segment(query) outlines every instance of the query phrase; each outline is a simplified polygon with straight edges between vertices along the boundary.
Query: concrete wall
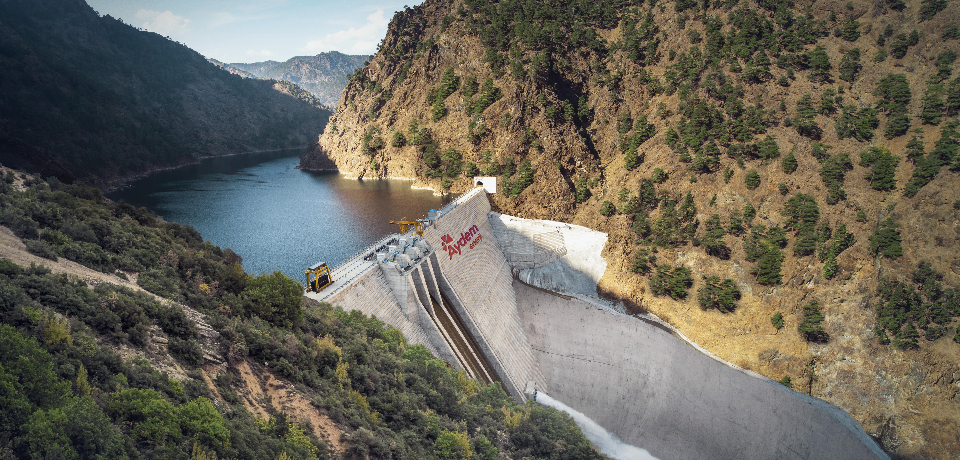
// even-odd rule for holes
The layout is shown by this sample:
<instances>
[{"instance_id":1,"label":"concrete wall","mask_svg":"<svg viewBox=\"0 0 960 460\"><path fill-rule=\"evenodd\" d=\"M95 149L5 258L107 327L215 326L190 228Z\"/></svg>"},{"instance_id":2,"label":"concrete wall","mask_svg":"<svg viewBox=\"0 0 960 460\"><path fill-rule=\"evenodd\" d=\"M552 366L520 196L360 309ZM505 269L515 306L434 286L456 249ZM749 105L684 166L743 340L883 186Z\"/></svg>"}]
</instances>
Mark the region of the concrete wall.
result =
<instances>
[{"instance_id":1,"label":"concrete wall","mask_svg":"<svg viewBox=\"0 0 960 460\"><path fill-rule=\"evenodd\" d=\"M521 321L526 335L537 355L545 381L541 389L554 398L583 413L627 442L647 450L660 459L849 459L888 458L847 413L821 400L794 392L769 379L753 376L706 356L668 332L633 317L615 314L574 298L562 298L515 282Z\"/></svg>"},{"instance_id":2,"label":"concrete wall","mask_svg":"<svg viewBox=\"0 0 960 460\"><path fill-rule=\"evenodd\" d=\"M559 292L591 296L597 296L597 283L606 270L606 261L600 256L607 239L607 234L584 227L558 222L514 217L491 212L489 219L501 248L507 256L512 268L521 280L535 286ZM519 250L523 255L516 258L512 253ZM543 261L543 263L532 263L527 260ZM554 255L550 259L545 255Z\"/></svg>"},{"instance_id":3,"label":"concrete wall","mask_svg":"<svg viewBox=\"0 0 960 460\"><path fill-rule=\"evenodd\" d=\"M440 286L449 291L445 293L489 360L497 369L508 393L518 399L523 399L523 387L527 381L544 382L534 353L526 339L520 324L516 301L512 286L512 275L504 257L499 248L487 218L490 206L483 189L475 189L453 205L438 221L436 225L427 229L424 236L436 251L430 262ZM468 243L460 246L460 235L469 232L475 225L476 233ZM460 252L452 254L446 248L452 245ZM450 237L449 244L444 239L445 235Z\"/></svg>"},{"instance_id":4,"label":"concrete wall","mask_svg":"<svg viewBox=\"0 0 960 460\"><path fill-rule=\"evenodd\" d=\"M419 344L425 346L436 356L442 359L453 356L451 351L442 340L431 340L431 335L439 335L430 324L422 321L411 321L403 312L382 271L376 266L356 278L347 286L324 300L347 311L358 310L365 314L375 316L380 320L400 330L410 344Z\"/></svg>"}]
</instances>

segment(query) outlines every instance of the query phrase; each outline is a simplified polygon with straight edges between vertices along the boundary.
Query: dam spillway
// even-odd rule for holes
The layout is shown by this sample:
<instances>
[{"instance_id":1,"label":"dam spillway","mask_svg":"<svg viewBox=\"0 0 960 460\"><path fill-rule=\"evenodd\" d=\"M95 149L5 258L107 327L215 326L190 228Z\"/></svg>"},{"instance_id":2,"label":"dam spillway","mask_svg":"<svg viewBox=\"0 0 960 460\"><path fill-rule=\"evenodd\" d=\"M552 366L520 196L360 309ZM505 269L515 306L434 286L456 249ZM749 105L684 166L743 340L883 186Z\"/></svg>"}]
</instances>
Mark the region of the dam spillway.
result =
<instances>
[{"instance_id":1,"label":"dam spillway","mask_svg":"<svg viewBox=\"0 0 960 460\"><path fill-rule=\"evenodd\" d=\"M440 210L420 237L413 232L388 236L332 271L334 284L306 296L348 310L359 310L399 329L410 343L423 345L441 359L481 382L499 382L507 393L519 401L532 397L532 387L541 390L589 417L627 443L644 448L659 459L742 458L799 459L840 458L889 458L848 413L826 402L792 391L769 379L738 369L707 355L672 334L668 328L624 314L596 299L596 283L606 266L599 254L607 237L600 232L556 222L528 220L493 213L484 189L476 188Z\"/></svg>"}]
</instances>

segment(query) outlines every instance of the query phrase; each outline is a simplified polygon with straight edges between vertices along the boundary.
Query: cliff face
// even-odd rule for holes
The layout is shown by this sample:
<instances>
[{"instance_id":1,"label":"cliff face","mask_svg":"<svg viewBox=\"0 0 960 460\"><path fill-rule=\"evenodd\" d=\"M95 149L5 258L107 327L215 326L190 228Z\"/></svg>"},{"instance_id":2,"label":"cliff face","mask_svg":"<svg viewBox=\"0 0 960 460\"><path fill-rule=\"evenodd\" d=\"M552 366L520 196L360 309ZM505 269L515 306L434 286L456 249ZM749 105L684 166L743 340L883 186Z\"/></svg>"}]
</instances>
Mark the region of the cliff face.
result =
<instances>
[{"instance_id":1,"label":"cliff face","mask_svg":"<svg viewBox=\"0 0 960 460\"><path fill-rule=\"evenodd\" d=\"M491 198L503 213L571 222L609 233L601 294L665 318L693 340L724 359L777 380L789 376L794 388L845 408L891 452L910 457L950 458L959 452L960 346L953 341L960 309L954 288L960 285L960 229L956 123L960 92L955 62L958 44L957 4L811 1L787 2L669 2L665 4L518 3L435 0L395 15L379 53L352 78L318 144L301 165L328 158L345 174L361 177L404 177L436 190L466 191L472 175L500 175L501 190ZM902 294L876 295L882 280L901 280ZM682 272L659 270L661 264L691 269L692 287L684 289ZM920 262L926 262L939 277L913 276ZM735 310L721 314L723 291L731 302L740 291ZM897 256L895 232L899 232L903 254ZM932 296L913 294L923 283ZM784 319L782 330L773 325L776 313ZM728 278L736 290L719 287Z\"/></svg>"},{"instance_id":2,"label":"cliff face","mask_svg":"<svg viewBox=\"0 0 960 460\"><path fill-rule=\"evenodd\" d=\"M246 64L241 63L227 64L227 66L252 75L257 78L280 80L292 82L316 96L322 104L328 107L334 107L340 99L343 89L349 80L349 76L357 69L362 67L371 56L365 55L347 55L333 51L318 54L314 56L296 56L284 62L269 61Z\"/></svg>"},{"instance_id":3,"label":"cliff face","mask_svg":"<svg viewBox=\"0 0 960 460\"><path fill-rule=\"evenodd\" d=\"M5 70L0 75L0 160L5 165L67 180L79 179L104 187L157 168L186 164L202 157L309 145L322 129L330 112L274 90L272 81L249 80L224 72L187 47L152 33L140 31L108 16L100 17L82 1L6 1L0 2L0 64Z\"/></svg>"}]
</instances>

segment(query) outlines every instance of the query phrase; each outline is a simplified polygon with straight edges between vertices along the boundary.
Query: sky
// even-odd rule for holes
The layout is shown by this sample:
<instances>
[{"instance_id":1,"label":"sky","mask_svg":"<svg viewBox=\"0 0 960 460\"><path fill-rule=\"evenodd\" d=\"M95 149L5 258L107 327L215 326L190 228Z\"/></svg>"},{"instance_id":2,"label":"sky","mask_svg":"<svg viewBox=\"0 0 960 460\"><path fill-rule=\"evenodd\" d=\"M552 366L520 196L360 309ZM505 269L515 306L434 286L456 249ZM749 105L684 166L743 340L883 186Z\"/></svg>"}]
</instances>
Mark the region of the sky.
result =
<instances>
[{"instance_id":1,"label":"sky","mask_svg":"<svg viewBox=\"0 0 960 460\"><path fill-rule=\"evenodd\" d=\"M88 4L102 15L108 14L136 27L160 34L182 43L207 57L230 63L241 62L245 63L269 60L284 61L294 56L314 55L325 51L338 51L345 54L374 54L379 43L385 35L390 20L395 12L419 4L423 0L356 0L347 2L327 0L87 0Z\"/></svg>"}]
</instances>

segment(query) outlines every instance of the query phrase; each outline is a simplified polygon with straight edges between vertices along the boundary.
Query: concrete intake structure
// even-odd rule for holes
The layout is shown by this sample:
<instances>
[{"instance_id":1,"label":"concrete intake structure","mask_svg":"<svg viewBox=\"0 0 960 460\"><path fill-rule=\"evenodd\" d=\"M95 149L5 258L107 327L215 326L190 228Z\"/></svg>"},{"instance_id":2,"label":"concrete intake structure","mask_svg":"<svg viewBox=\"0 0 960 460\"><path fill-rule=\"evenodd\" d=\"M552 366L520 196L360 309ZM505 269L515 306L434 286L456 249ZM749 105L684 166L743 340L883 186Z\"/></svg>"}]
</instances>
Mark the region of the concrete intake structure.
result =
<instances>
[{"instance_id":1,"label":"concrete intake structure","mask_svg":"<svg viewBox=\"0 0 960 460\"><path fill-rule=\"evenodd\" d=\"M701 352L652 321L625 315L595 298L595 284L606 267L599 255L606 235L585 228L549 221L533 221L492 213L485 192L478 187L442 209L422 235L390 235L333 271L334 284L307 297L374 316L401 331L410 343L422 344L437 356L481 382L499 382L518 402L527 398L526 388L535 388L585 414L624 441L644 449L660 459L748 458L752 459L889 458L847 413L824 401L797 393L771 380L724 363ZM583 292L592 280L593 293Z\"/></svg>"}]
</instances>

